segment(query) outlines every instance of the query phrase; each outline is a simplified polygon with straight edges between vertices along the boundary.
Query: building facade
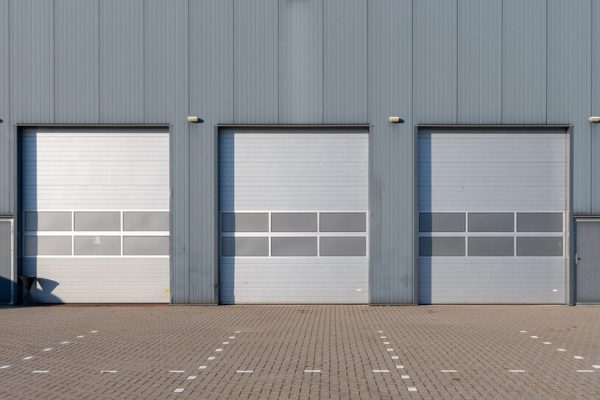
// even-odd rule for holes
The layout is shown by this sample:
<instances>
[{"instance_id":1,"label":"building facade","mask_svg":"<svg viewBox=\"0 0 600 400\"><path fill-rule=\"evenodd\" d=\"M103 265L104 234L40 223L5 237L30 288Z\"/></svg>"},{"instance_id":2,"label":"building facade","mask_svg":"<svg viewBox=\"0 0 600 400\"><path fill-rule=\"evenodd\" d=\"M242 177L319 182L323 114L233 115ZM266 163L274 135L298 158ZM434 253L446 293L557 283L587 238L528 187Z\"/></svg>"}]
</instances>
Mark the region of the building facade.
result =
<instances>
[{"instance_id":1,"label":"building facade","mask_svg":"<svg viewBox=\"0 0 600 400\"><path fill-rule=\"evenodd\" d=\"M41 302L162 302L175 304L300 303L436 304L441 303L600 303L600 225L595 218L600 212L600 126L588 119L600 113L600 6L592 0L29 0L0 0L0 207L0 302L15 303L19 296L18 276L37 275L34 296Z\"/></svg>"}]
</instances>

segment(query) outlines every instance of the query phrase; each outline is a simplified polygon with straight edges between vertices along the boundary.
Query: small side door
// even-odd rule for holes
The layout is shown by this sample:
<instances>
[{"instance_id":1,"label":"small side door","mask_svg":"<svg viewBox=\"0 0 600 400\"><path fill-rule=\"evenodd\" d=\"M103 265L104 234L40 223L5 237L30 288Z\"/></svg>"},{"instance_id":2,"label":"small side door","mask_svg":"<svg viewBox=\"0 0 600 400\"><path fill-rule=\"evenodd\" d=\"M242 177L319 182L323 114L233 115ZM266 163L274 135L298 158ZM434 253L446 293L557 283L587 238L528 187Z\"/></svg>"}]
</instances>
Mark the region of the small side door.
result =
<instances>
[{"instance_id":1,"label":"small side door","mask_svg":"<svg viewBox=\"0 0 600 400\"><path fill-rule=\"evenodd\" d=\"M576 302L579 304L600 304L600 220L577 220L576 243Z\"/></svg>"}]
</instances>

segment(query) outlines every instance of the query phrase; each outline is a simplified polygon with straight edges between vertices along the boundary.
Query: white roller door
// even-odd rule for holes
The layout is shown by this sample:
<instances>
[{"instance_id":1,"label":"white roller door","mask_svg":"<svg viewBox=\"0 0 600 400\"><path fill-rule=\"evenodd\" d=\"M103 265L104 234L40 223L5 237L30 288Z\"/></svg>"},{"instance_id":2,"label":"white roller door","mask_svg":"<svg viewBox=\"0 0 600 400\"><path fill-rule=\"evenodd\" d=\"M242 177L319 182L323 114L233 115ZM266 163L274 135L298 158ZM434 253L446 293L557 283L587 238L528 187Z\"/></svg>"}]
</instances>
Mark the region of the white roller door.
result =
<instances>
[{"instance_id":1,"label":"white roller door","mask_svg":"<svg viewBox=\"0 0 600 400\"><path fill-rule=\"evenodd\" d=\"M220 300L224 303L367 303L368 297L368 134L361 131L311 131L275 132L220 132L219 148L220 242Z\"/></svg>"},{"instance_id":2,"label":"white roller door","mask_svg":"<svg viewBox=\"0 0 600 400\"><path fill-rule=\"evenodd\" d=\"M418 143L419 252L419 303L564 303L566 294L567 240L569 197L569 174L568 170L569 144L568 135L563 131L538 130L534 131L517 131L421 132Z\"/></svg>"},{"instance_id":3,"label":"white roller door","mask_svg":"<svg viewBox=\"0 0 600 400\"><path fill-rule=\"evenodd\" d=\"M38 276L38 284L34 294L38 302L105 303L127 302L136 303L169 301L169 133L163 130L145 129L48 129L27 129L21 136L22 165L23 273Z\"/></svg>"}]
</instances>

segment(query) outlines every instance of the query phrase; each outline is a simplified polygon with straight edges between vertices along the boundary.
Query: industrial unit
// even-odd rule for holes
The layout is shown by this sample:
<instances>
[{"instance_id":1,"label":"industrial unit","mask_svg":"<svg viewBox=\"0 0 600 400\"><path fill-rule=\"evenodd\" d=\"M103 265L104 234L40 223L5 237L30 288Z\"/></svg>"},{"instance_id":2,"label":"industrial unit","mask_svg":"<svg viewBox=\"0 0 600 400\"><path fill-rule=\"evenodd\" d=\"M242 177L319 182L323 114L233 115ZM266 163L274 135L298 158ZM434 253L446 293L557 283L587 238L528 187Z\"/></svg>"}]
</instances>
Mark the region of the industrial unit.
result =
<instances>
[{"instance_id":1,"label":"industrial unit","mask_svg":"<svg viewBox=\"0 0 600 400\"><path fill-rule=\"evenodd\" d=\"M600 304L600 124L600 39L600 5L592 0L31 0L0 0L0 207L0 303L17 304L22 296L20 276L36 276L33 297L43 303L160 303L183 304L304 303L421 304L464 303Z\"/></svg>"}]
</instances>

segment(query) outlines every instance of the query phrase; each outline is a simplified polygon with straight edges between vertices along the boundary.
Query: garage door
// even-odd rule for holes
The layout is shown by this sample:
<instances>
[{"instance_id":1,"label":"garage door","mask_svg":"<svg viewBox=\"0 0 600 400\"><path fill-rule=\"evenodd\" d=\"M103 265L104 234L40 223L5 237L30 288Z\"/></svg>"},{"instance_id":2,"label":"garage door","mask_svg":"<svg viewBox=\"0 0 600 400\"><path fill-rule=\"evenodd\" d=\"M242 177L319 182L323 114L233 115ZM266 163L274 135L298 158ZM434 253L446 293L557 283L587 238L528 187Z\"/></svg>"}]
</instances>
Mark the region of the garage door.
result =
<instances>
[{"instance_id":1,"label":"garage door","mask_svg":"<svg viewBox=\"0 0 600 400\"><path fill-rule=\"evenodd\" d=\"M163 130L112 129L108 130L86 129L31 129L24 132L21 137L22 155L23 265L24 273L37 275L39 282L35 295L39 302L169 302L169 134Z\"/></svg>"},{"instance_id":2,"label":"garage door","mask_svg":"<svg viewBox=\"0 0 600 400\"><path fill-rule=\"evenodd\" d=\"M368 133L356 131L337 131L333 132L297 131L271 132L220 132L219 149L220 239L220 300L224 303L366 303L368 298Z\"/></svg>"},{"instance_id":3,"label":"garage door","mask_svg":"<svg viewBox=\"0 0 600 400\"><path fill-rule=\"evenodd\" d=\"M569 204L568 187L568 162L569 146L568 135L562 131L534 131L446 132L422 132L419 136L418 168L419 190L419 302L424 303L565 303L565 279L567 262L566 237Z\"/></svg>"}]
</instances>

